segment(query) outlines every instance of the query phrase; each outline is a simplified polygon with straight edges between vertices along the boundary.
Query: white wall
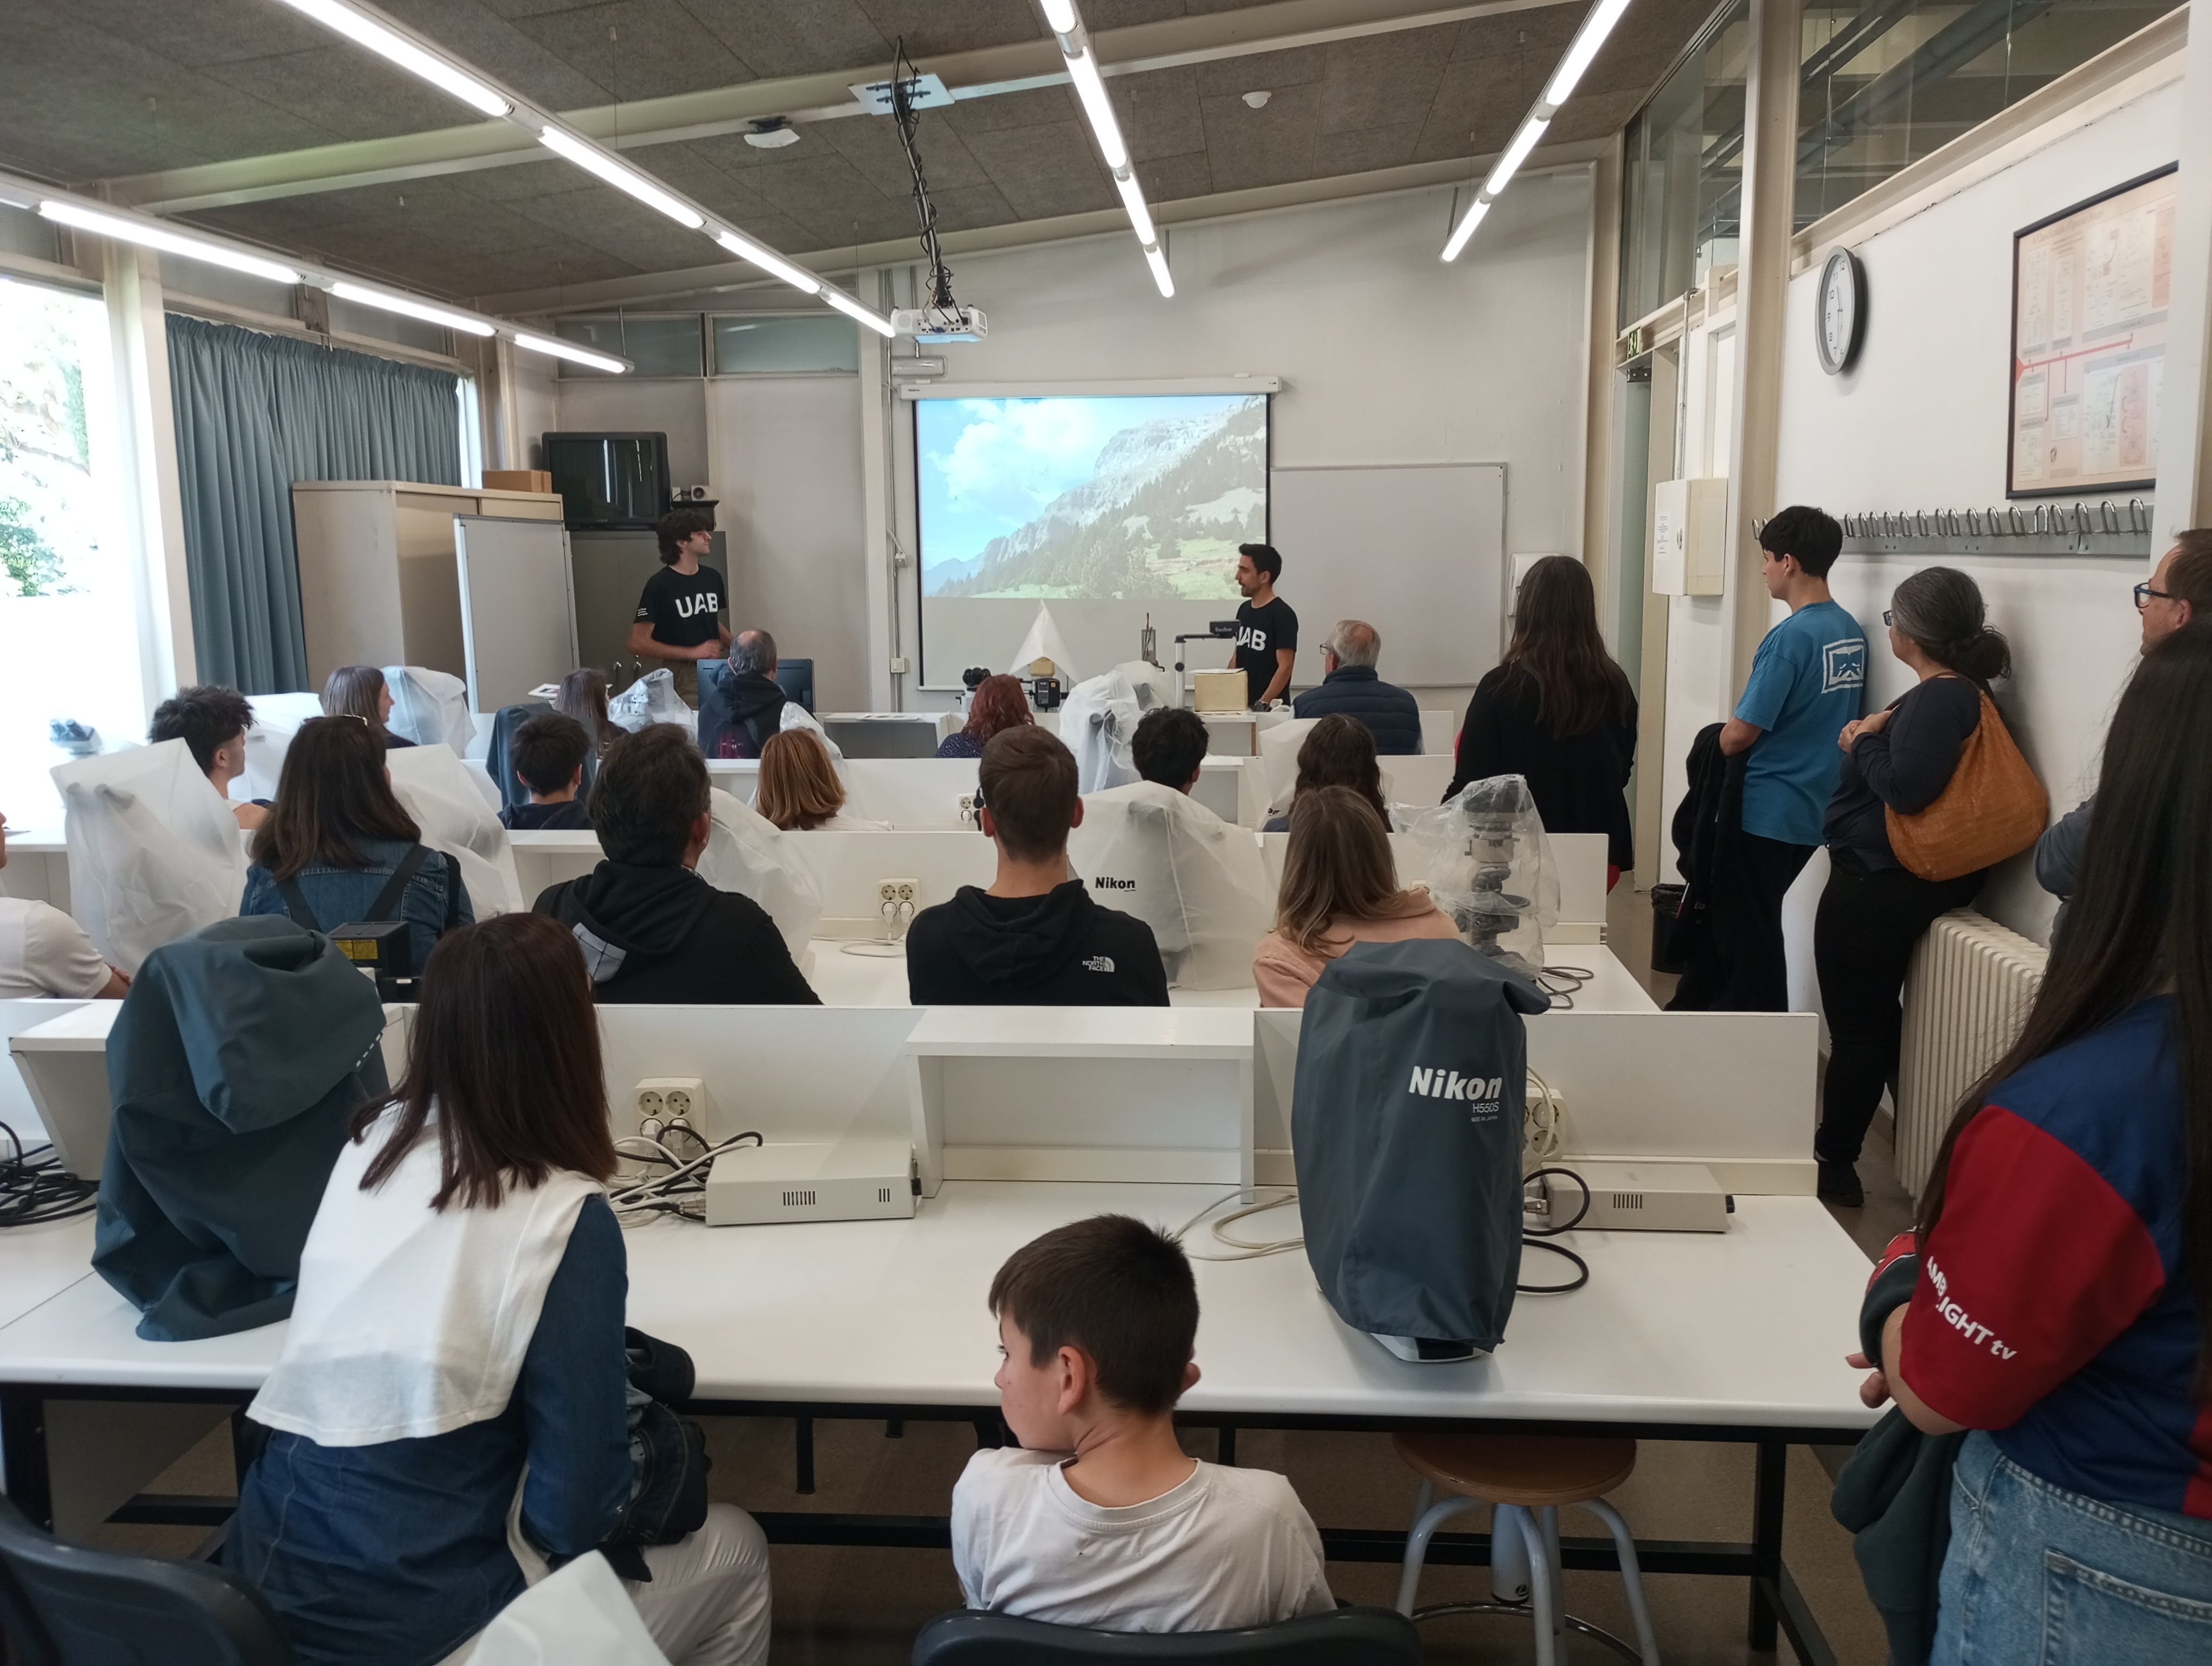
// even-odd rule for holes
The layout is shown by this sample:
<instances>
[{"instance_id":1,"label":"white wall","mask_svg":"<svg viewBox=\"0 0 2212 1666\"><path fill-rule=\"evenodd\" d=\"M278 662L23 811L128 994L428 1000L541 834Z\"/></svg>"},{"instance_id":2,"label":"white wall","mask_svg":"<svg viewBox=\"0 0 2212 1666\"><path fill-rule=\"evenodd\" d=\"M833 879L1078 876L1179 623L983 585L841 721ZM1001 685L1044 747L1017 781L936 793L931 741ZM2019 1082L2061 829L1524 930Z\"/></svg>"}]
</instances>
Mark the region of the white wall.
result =
<instances>
[{"instance_id":1,"label":"white wall","mask_svg":"<svg viewBox=\"0 0 2212 1666\"><path fill-rule=\"evenodd\" d=\"M544 469L542 441L543 433L562 429L559 404L561 387L552 359L546 356L517 350L510 356L513 398L502 407L512 413L514 429L507 466L518 469Z\"/></svg>"},{"instance_id":2,"label":"white wall","mask_svg":"<svg viewBox=\"0 0 2212 1666\"><path fill-rule=\"evenodd\" d=\"M623 379L569 378L560 380L558 397L559 431L662 431L667 435L672 486L710 482L705 383L698 379Z\"/></svg>"},{"instance_id":3,"label":"white wall","mask_svg":"<svg viewBox=\"0 0 2212 1666\"><path fill-rule=\"evenodd\" d=\"M1124 236L964 257L957 263L957 291L990 317L986 343L944 348L952 380L1035 382L1275 374L1285 381L1273 404L1273 462L1279 467L1356 464L1504 463L1508 551L1580 551L1590 216L1589 172L1579 168L1523 176L1503 198L1456 264L1440 262L1452 193L1436 190L1277 212L1174 229L1169 246L1178 295L1164 301L1154 291L1133 240ZM912 407L900 404L896 446L902 541L912 549ZM1463 683L1424 691L1423 704L1463 707L1468 688L1497 659L1497 641L1469 641ZM1329 621L1304 619L1297 683L1319 681L1316 641ZM902 578L902 652L915 652L915 603L910 569ZM1297 605L1297 572L1285 571L1282 593ZM910 708L947 703L908 689ZM1390 676L1388 625L1381 672Z\"/></svg>"},{"instance_id":4,"label":"white wall","mask_svg":"<svg viewBox=\"0 0 2212 1666\"><path fill-rule=\"evenodd\" d=\"M1866 269L1869 315L1862 353L1851 373L1831 378L1819 369L1813 337L1817 271L1796 277L1790 289L1777 502L1812 502L1834 511L1985 507L2004 502L2012 235L2019 228L2176 158L2183 89L2169 83L2084 126L2061 118L2046 148L1856 246ZM2011 638L2018 674L1997 691L2008 723L2062 812L2092 788L2104 731L2118 690L2136 661L2140 629L2128 590L2143 574L2131 561L1980 557L1952 561L1981 584L1993 623ZM1866 625L1875 645L1868 703L1887 702L1906 687L1910 675L1881 648L1880 613L1897 581L1930 561L1844 556L1832 580L1838 599ZM2055 903L2039 890L2024 857L2000 870L1978 906L2014 928L2043 937Z\"/></svg>"}]
</instances>

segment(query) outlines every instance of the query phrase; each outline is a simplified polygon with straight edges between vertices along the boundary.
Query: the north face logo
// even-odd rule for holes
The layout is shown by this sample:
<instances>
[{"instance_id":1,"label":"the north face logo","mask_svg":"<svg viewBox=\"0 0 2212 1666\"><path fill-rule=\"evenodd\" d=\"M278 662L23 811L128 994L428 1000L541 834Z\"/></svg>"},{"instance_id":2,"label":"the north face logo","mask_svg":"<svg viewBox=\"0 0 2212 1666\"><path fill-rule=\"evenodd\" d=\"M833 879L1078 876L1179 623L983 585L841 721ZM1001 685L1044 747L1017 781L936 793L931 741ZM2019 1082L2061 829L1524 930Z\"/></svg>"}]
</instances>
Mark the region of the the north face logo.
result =
<instances>
[{"instance_id":1,"label":"the north face logo","mask_svg":"<svg viewBox=\"0 0 2212 1666\"><path fill-rule=\"evenodd\" d=\"M1111 974L1115 969L1112 958L1102 954L1089 957L1081 963L1086 970L1096 972Z\"/></svg>"},{"instance_id":2,"label":"the north face logo","mask_svg":"<svg viewBox=\"0 0 2212 1666\"><path fill-rule=\"evenodd\" d=\"M1134 891L1137 881L1098 874L1092 879L1093 889L1124 891Z\"/></svg>"},{"instance_id":3,"label":"the north face logo","mask_svg":"<svg viewBox=\"0 0 2212 1666\"><path fill-rule=\"evenodd\" d=\"M1416 1095L1473 1102L1498 1099L1502 1093L1503 1078L1466 1077L1441 1067L1432 1070L1415 1067L1412 1071L1408 1091Z\"/></svg>"}]
</instances>

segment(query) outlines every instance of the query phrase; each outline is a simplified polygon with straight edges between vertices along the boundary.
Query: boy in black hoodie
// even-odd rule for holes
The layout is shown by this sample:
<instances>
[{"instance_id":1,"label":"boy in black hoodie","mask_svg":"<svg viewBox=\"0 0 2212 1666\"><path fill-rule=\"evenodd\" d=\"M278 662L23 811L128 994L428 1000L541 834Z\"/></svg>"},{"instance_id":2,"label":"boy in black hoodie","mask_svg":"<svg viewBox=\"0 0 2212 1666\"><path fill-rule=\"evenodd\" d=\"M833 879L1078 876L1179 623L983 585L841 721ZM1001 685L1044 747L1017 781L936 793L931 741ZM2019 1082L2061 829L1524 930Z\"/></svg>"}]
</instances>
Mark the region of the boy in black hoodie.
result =
<instances>
[{"instance_id":1,"label":"boy in black hoodie","mask_svg":"<svg viewBox=\"0 0 2212 1666\"><path fill-rule=\"evenodd\" d=\"M654 724L613 742L601 763L590 801L591 818L606 856L589 875L550 887L533 907L569 927L584 951L600 1003L818 1004L769 915L748 897L717 890L692 871L707 844L712 824L709 776L690 734L681 726Z\"/></svg>"},{"instance_id":2,"label":"boy in black hoodie","mask_svg":"<svg viewBox=\"0 0 2212 1666\"><path fill-rule=\"evenodd\" d=\"M1068 878L1067 834L1083 816L1075 761L1058 738L1034 725L1003 729L985 745L978 768L981 829L997 844L998 874L988 891L963 886L951 901L919 912L906 937L910 1000L919 1005L1167 1006L1167 979L1152 933L1142 921L1092 903L1081 880Z\"/></svg>"}]
</instances>

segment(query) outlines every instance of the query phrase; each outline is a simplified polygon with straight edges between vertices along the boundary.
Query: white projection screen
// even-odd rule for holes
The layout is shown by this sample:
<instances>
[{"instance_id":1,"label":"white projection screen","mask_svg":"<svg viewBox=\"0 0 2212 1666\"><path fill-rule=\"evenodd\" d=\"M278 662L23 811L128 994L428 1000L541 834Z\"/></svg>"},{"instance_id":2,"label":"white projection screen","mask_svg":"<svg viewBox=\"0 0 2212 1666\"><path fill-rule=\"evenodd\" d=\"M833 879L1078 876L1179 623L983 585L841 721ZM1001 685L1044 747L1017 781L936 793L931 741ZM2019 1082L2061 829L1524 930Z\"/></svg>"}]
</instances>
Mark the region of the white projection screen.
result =
<instances>
[{"instance_id":1,"label":"white projection screen","mask_svg":"<svg viewBox=\"0 0 2212 1666\"><path fill-rule=\"evenodd\" d=\"M1048 605L1079 679L1139 656L1140 627L1150 614L1164 663L1173 664L1172 636L1232 617L1241 599L1231 578L1239 543L1268 540L1268 398L1265 393L922 397L914 400L923 685L957 689L966 667L1008 671L1042 603ZM1194 666L1226 665L1226 645L1192 643Z\"/></svg>"}]
</instances>

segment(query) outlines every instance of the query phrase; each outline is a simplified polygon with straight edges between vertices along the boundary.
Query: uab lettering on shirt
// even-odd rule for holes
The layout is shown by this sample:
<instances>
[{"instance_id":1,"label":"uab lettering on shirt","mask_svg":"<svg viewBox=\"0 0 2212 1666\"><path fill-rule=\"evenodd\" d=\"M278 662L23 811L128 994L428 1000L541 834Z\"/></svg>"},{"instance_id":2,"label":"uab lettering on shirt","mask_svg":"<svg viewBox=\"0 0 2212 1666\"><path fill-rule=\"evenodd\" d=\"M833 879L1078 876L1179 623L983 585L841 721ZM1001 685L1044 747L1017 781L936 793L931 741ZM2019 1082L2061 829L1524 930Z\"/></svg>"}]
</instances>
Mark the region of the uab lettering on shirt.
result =
<instances>
[{"instance_id":1,"label":"uab lettering on shirt","mask_svg":"<svg viewBox=\"0 0 2212 1666\"><path fill-rule=\"evenodd\" d=\"M1269 633L1265 628L1254 625L1239 625L1236 639L1236 645L1241 648L1249 648L1256 652L1265 652L1268 647Z\"/></svg>"}]
</instances>

